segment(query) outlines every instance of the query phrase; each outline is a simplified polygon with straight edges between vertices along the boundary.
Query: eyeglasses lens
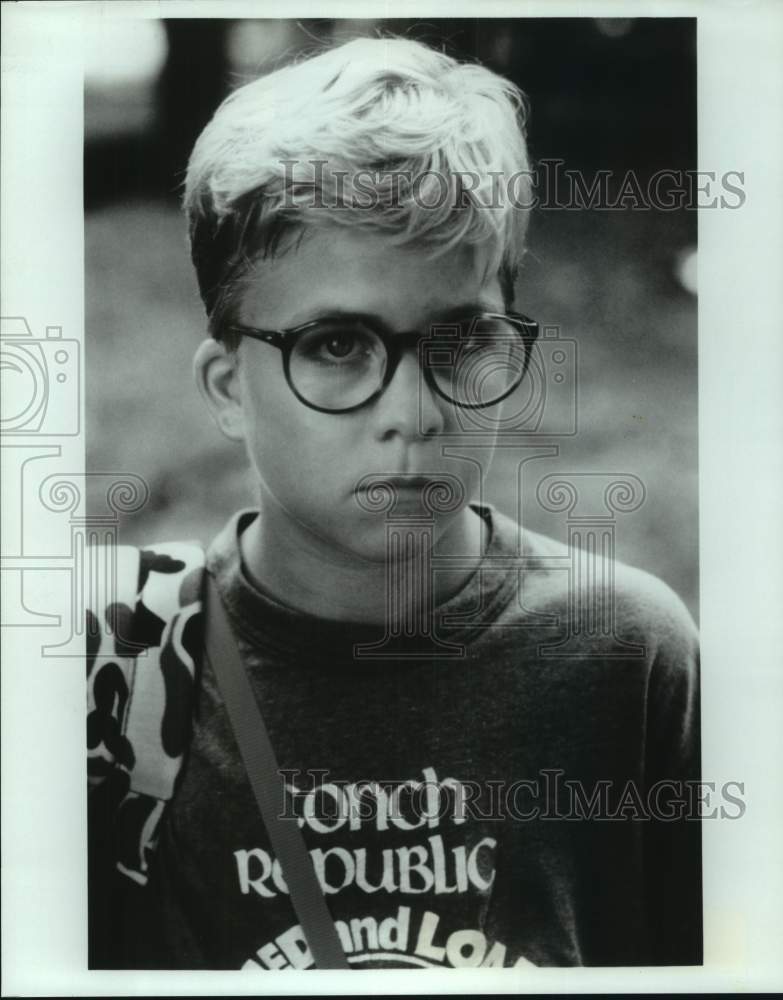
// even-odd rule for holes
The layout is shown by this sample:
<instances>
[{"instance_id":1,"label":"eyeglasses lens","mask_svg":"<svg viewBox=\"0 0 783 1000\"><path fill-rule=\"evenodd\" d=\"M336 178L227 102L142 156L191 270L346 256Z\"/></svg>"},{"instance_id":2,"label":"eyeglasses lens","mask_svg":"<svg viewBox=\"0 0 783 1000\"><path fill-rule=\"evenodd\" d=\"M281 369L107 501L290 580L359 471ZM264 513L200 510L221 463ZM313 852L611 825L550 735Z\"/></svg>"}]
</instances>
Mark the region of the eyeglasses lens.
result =
<instances>
[{"instance_id":1,"label":"eyeglasses lens","mask_svg":"<svg viewBox=\"0 0 783 1000\"><path fill-rule=\"evenodd\" d=\"M290 378L298 394L314 405L326 410L340 410L358 406L372 396L382 384L388 359L383 342L376 333L361 324L332 322L322 324L300 336L292 352L290 360Z\"/></svg>"},{"instance_id":2,"label":"eyeglasses lens","mask_svg":"<svg viewBox=\"0 0 783 1000\"><path fill-rule=\"evenodd\" d=\"M507 396L520 382L524 374L526 357L525 344L515 326L504 318L478 317L436 334L423 344L423 361L441 393L455 403L462 406L479 407L489 406Z\"/></svg>"}]
</instances>

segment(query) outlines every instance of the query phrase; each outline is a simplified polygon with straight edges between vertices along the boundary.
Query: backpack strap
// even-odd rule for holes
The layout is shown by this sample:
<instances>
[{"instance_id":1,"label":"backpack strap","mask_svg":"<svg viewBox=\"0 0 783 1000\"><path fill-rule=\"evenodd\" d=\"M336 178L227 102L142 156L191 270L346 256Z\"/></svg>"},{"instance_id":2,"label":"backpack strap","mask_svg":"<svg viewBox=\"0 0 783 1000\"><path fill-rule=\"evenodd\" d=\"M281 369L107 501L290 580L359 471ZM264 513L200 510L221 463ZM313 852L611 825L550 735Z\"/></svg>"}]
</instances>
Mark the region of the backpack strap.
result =
<instances>
[{"instance_id":1,"label":"backpack strap","mask_svg":"<svg viewBox=\"0 0 783 1000\"><path fill-rule=\"evenodd\" d=\"M197 664L203 641L203 596L205 553L197 543L169 543L142 550L127 546L103 547L92 552L107 567L105 591L95 595L93 608L87 609L88 779L95 795L102 795L113 818L117 870L139 884L146 884L149 856L155 845L164 810L174 791L192 732Z\"/></svg>"},{"instance_id":2,"label":"backpack strap","mask_svg":"<svg viewBox=\"0 0 783 1000\"><path fill-rule=\"evenodd\" d=\"M280 771L267 729L238 649L234 635L214 579L209 575L205 593L205 637L206 653L216 678L253 793L278 862L281 866L291 901L317 967L323 969L346 969L350 968L303 837L295 818L280 816L281 790Z\"/></svg>"}]
</instances>

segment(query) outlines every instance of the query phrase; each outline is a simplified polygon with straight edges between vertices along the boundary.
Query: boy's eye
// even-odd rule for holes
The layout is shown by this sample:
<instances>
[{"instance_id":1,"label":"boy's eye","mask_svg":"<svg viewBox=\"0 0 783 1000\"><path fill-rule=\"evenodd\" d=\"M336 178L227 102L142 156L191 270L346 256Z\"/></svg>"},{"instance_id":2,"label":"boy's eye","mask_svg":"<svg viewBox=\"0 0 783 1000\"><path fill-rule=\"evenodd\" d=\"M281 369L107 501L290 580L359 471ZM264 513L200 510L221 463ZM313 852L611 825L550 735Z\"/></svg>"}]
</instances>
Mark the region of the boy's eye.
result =
<instances>
[{"instance_id":1,"label":"boy's eye","mask_svg":"<svg viewBox=\"0 0 783 1000\"><path fill-rule=\"evenodd\" d=\"M349 355L355 347L356 339L351 333L344 333L332 336L324 342L324 348L328 353L337 358L343 358Z\"/></svg>"},{"instance_id":2,"label":"boy's eye","mask_svg":"<svg viewBox=\"0 0 783 1000\"><path fill-rule=\"evenodd\" d=\"M326 364L358 362L380 354L383 349L382 344L375 334L359 327L355 329L343 326L331 326L324 329L315 329L305 334L296 345L295 354L299 357Z\"/></svg>"}]
</instances>

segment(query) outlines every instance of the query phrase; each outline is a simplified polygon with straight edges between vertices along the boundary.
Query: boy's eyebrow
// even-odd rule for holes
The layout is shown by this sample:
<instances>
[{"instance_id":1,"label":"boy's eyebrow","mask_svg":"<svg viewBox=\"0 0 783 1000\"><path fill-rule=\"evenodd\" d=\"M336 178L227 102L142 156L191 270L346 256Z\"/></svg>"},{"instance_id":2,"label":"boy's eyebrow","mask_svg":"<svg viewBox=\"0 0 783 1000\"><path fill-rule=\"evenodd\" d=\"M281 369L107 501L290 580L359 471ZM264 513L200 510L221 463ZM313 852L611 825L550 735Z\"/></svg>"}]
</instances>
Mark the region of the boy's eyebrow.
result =
<instances>
[{"instance_id":1,"label":"boy's eyebrow","mask_svg":"<svg viewBox=\"0 0 783 1000\"><path fill-rule=\"evenodd\" d=\"M350 319L358 316L371 321L383 328L388 328L390 324L386 318L377 313L359 309L345 309L337 307L325 307L314 310L307 310L295 315L291 321L287 324L287 328L294 328L310 322L329 319ZM498 307L486 301L477 300L463 303L443 309L432 311L421 325L423 329L427 324L444 323L475 314L505 312L505 306Z\"/></svg>"}]
</instances>

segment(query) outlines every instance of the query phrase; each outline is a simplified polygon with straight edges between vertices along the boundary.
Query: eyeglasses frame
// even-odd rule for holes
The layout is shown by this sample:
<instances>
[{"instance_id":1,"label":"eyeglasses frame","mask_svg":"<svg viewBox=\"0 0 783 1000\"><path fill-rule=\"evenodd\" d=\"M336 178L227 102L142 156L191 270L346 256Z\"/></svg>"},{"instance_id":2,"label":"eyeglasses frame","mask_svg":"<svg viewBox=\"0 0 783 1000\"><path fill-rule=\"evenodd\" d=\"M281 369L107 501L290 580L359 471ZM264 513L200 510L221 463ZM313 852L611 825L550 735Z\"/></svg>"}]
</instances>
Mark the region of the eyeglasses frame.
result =
<instances>
[{"instance_id":1,"label":"eyeglasses frame","mask_svg":"<svg viewBox=\"0 0 783 1000\"><path fill-rule=\"evenodd\" d=\"M420 331L394 331L376 317L358 313L333 318L363 323L380 338L386 351L388 362L381 385L369 397L358 404L340 409L332 409L319 406L304 398L294 385L290 372L290 358L299 337L329 321L330 317L324 317L287 329L269 330L233 323L227 326L227 332L269 344L281 350L284 374L289 387L296 398L306 406L316 411L336 415L353 412L370 404L381 396L391 382L404 352L411 347L433 342ZM525 348L525 361L520 376L504 394L488 403L461 403L448 396L438 385L429 366L420 364L427 386L441 398L461 409L484 409L502 402L520 385L528 370L533 346L539 334L539 324L528 316L516 312L504 313L485 312L471 314L472 326L483 320L505 320L517 330ZM454 321L443 320L431 325L430 338L434 330L448 328Z\"/></svg>"}]
</instances>

